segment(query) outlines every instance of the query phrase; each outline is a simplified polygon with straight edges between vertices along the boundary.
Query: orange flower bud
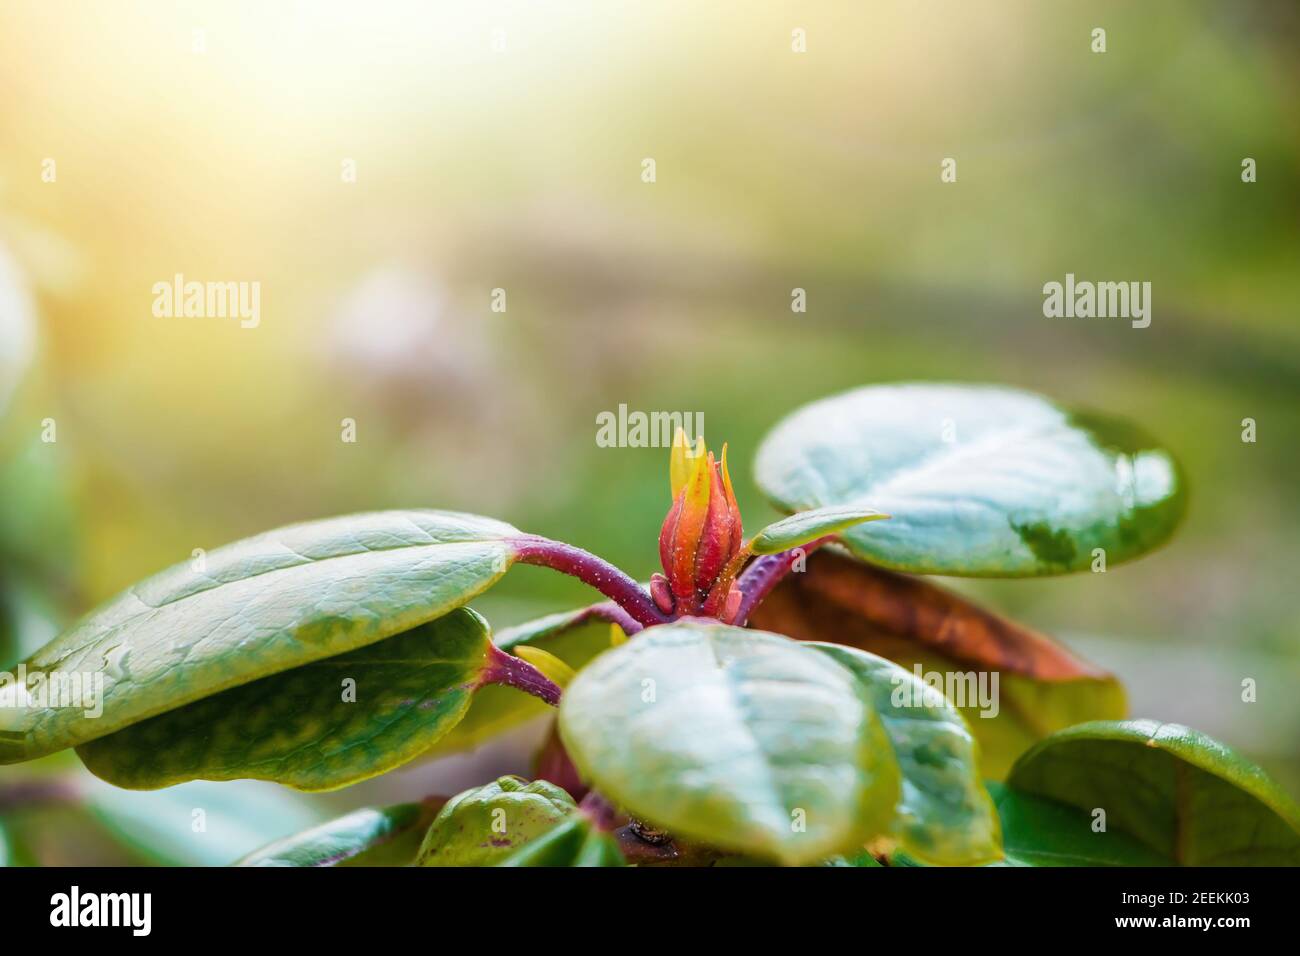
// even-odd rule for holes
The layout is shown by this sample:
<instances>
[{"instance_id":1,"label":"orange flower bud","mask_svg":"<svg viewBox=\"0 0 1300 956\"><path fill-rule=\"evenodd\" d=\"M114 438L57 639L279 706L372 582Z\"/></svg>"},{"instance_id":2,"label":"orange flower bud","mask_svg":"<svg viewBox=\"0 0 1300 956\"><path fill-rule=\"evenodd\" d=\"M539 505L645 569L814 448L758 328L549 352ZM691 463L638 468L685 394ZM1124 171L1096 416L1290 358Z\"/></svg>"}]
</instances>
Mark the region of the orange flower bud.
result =
<instances>
[{"instance_id":1,"label":"orange flower bud","mask_svg":"<svg viewBox=\"0 0 1300 956\"><path fill-rule=\"evenodd\" d=\"M679 612L715 614L722 610L735 569L730 566L742 547L742 524L727 466L725 445L720 463L707 451L702 438L691 448L682 429L677 430L670 460L670 480L673 502L661 530L660 539L661 562Z\"/></svg>"}]
</instances>

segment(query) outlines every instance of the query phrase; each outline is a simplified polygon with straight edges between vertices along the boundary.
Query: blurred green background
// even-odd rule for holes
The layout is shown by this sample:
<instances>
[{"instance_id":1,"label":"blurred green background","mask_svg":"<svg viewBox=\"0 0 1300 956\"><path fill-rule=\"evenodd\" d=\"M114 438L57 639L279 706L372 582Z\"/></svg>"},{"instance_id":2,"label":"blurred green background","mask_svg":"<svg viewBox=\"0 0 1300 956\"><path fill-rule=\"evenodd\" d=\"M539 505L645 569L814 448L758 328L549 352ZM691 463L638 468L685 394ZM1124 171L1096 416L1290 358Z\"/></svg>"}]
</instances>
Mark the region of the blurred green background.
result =
<instances>
[{"instance_id":1,"label":"blurred green background","mask_svg":"<svg viewBox=\"0 0 1300 956\"><path fill-rule=\"evenodd\" d=\"M665 451L596 447L596 414L618 408L703 412L711 445L727 441L747 527L771 519L747 467L765 429L804 401L863 383L915 378L1003 382L1138 420L1182 457L1194 495L1186 527L1162 552L1099 576L955 584L1055 636L1125 678L1133 714L1189 723L1239 748L1300 793L1300 606L1295 597L1300 360L1300 6L1276 2L734 3L84 3L19 0L0 7L0 398L13 393L1 433L0 538L6 665L45 641L70 616L163 566L279 523L406 504L476 511L595 550L642 579L657 567L655 537L668 503ZM0 770L0 849L10 860L224 862L331 810L462 789L494 770L525 769L536 728L483 752L419 766L329 796L308 798L264 785L197 784L145 796L90 783L68 756ZM1120 320L1043 318L1041 287L1070 271L1082 279L1151 281L1154 321L1141 331ZM187 279L261 282L261 323L152 317L154 282ZM589 599L583 586L524 567L477 605L498 627ZM211 806L207 833L192 833L190 811ZM957 183L939 182L944 157L957 159ZM1242 158L1257 160L1258 183L1241 182ZM1107 53L1091 52L1093 27L1107 29ZM1258 702L1240 701L1245 677L1259 681ZM807 313L790 311L794 287L807 289ZM357 421L357 443L340 441L342 419ZM1245 417L1257 420L1258 442L1240 441ZM45 418L56 420L57 443L39 441ZM506 312L490 310L495 288L506 289ZM655 159L656 182L642 181L642 159ZM805 30L806 53L792 52L793 30Z\"/></svg>"}]
</instances>

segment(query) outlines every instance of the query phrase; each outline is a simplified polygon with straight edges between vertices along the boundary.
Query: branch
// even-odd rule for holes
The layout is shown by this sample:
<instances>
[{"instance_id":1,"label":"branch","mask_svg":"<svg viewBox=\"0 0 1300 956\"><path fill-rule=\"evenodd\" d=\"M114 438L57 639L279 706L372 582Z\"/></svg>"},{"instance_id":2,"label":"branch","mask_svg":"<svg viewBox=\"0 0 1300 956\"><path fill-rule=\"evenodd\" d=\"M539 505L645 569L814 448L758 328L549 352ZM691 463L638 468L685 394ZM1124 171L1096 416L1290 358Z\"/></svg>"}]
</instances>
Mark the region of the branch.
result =
<instances>
[{"instance_id":1,"label":"branch","mask_svg":"<svg viewBox=\"0 0 1300 956\"><path fill-rule=\"evenodd\" d=\"M578 578L609 597L636 622L643 626L651 626L668 622L670 618L663 614L654 604L648 593L633 579L621 570L589 552L571 545L536 536L527 536L514 541L517 562L551 568Z\"/></svg>"},{"instance_id":2,"label":"branch","mask_svg":"<svg viewBox=\"0 0 1300 956\"><path fill-rule=\"evenodd\" d=\"M490 662L481 679L480 684L502 684L513 687L537 697L552 706L558 706L562 692L561 688L530 663L501 650L494 645L489 644L488 654Z\"/></svg>"}]
</instances>

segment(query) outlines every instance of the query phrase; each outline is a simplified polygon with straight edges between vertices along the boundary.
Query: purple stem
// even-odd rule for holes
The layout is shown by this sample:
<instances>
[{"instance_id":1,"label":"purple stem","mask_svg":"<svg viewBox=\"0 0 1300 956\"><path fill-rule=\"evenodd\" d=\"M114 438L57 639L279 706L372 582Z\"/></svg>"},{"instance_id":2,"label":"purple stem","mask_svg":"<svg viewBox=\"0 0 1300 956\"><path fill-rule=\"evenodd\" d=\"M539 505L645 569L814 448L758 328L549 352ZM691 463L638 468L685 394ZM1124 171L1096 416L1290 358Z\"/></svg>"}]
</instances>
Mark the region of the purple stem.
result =
<instances>
[{"instance_id":1,"label":"purple stem","mask_svg":"<svg viewBox=\"0 0 1300 956\"><path fill-rule=\"evenodd\" d=\"M619 605L613 601L607 601L592 606L586 609L586 615L602 619L617 625L629 636L633 635L643 629L644 625L634 619Z\"/></svg>"},{"instance_id":2,"label":"purple stem","mask_svg":"<svg viewBox=\"0 0 1300 956\"><path fill-rule=\"evenodd\" d=\"M561 688L530 663L501 650L493 645L489 644L489 663L480 680L480 684L502 684L513 687L537 697L553 706L558 706L562 692Z\"/></svg>"},{"instance_id":3,"label":"purple stem","mask_svg":"<svg viewBox=\"0 0 1300 956\"><path fill-rule=\"evenodd\" d=\"M734 622L738 626L744 626L750 614L792 569L797 551L805 556L829 541L833 540L833 536L825 536L802 546L772 555L763 555L754 560L737 580L737 587L742 591L742 597Z\"/></svg>"},{"instance_id":4,"label":"purple stem","mask_svg":"<svg viewBox=\"0 0 1300 956\"><path fill-rule=\"evenodd\" d=\"M609 597L635 621L645 627L665 623L671 619L659 611L646 591L636 581L619 569L593 554L571 545L536 536L528 536L514 540L516 560L522 563L551 568L576 577Z\"/></svg>"}]
</instances>

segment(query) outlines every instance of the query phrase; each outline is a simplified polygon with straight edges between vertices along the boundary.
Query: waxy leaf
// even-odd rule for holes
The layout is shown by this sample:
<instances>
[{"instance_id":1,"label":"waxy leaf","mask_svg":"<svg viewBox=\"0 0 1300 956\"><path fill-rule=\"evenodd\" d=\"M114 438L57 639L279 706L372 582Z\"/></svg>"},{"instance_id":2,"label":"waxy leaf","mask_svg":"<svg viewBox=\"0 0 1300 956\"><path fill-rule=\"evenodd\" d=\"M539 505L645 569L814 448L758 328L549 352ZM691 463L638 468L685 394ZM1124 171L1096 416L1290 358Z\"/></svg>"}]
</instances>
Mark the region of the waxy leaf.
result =
<instances>
[{"instance_id":1,"label":"waxy leaf","mask_svg":"<svg viewBox=\"0 0 1300 956\"><path fill-rule=\"evenodd\" d=\"M951 695L979 744L983 777L1001 780L1016 757L1044 735L1086 720L1123 717L1125 713L1124 693L1116 680L1038 633L1000 617L922 579L894 573L831 552L820 551L808 557L806 571L790 573L750 615L750 625L803 640L831 642L855 647L888 659L918 675L961 690Z\"/></svg>"},{"instance_id":2,"label":"waxy leaf","mask_svg":"<svg viewBox=\"0 0 1300 956\"><path fill-rule=\"evenodd\" d=\"M863 388L813 403L788 416L764 440L757 457L756 480L776 506L791 512L834 506L874 508L894 516L889 522L846 530L841 537L856 554L882 566L915 573L1007 577L1057 574L1090 569L1100 548L1109 566L1137 556L1168 539L1184 512L1184 483L1175 460L1135 426L1094 415L1071 413L1035 394L992 386L907 384Z\"/></svg>"},{"instance_id":3,"label":"waxy leaf","mask_svg":"<svg viewBox=\"0 0 1300 956\"><path fill-rule=\"evenodd\" d=\"M424 803L409 803L380 808L364 808L268 845L239 860L235 866L282 867L372 866L407 865L414 859L421 838L436 813L438 800Z\"/></svg>"},{"instance_id":4,"label":"waxy leaf","mask_svg":"<svg viewBox=\"0 0 1300 956\"><path fill-rule=\"evenodd\" d=\"M883 729L852 674L826 656L778 635L691 620L651 628L603 654L578 675L562 697L559 719L560 734L576 767L602 794L634 816L682 838L794 865L859 848L865 839L887 830L898 795L898 770Z\"/></svg>"},{"instance_id":5,"label":"waxy leaf","mask_svg":"<svg viewBox=\"0 0 1300 956\"><path fill-rule=\"evenodd\" d=\"M518 849L544 834L576 812L576 803L564 790L544 781L527 782L517 777L504 776L490 784L466 791L450 799L432 823L419 849L417 865L429 867L496 865Z\"/></svg>"},{"instance_id":6,"label":"waxy leaf","mask_svg":"<svg viewBox=\"0 0 1300 956\"><path fill-rule=\"evenodd\" d=\"M1118 828L1109 826L1104 830L1094 829L1094 815L1083 809L1020 792L998 783L989 783L988 788L1001 820L1005 858L996 865L1015 866L1168 866L1172 861L1142 844Z\"/></svg>"},{"instance_id":7,"label":"waxy leaf","mask_svg":"<svg viewBox=\"0 0 1300 956\"><path fill-rule=\"evenodd\" d=\"M270 780L305 790L334 789L382 773L418 757L463 718L491 663L487 622L469 608L459 608L440 619L376 644L248 683L138 723L80 746L77 751L90 771L119 787L153 789L192 779L224 780L249 778Z\"/></svg>"},{"instance_id":8,"label":"waxy leaf","mask_svg":"<svg viewBox=\"0 0 1300 956\"><path fill-rule=\"evenodd\" d=\"M472 515L433 511L389 511L348 516L290 526L208 552L140 583L92 612L25 662L26 671L64 678L103 678L103 713L88 719L81 708L28 706L0 708L0 764L28 759L104 736L143 719L266 676L337 655L411 629L460 606L501 578L514 558L512 540L520 533L508 524Z\"/></svg>"},{"instance_id":9,"label":"waxy leaf","mask_svg":"<svg viewBox=\"0 0 1300 956\"><path fill-rule=\"evenodd\" d=\"M1089 828L1096 810L1104 810L1107 829L1119 830L1172 863L1191 866L1300 865L1300 807L1262 770L1223 744L1185 726L1147 720L1092 722L1069 728L1040 742L1017 761L1006 781L1010 788L1080 810L1076 826Z\"/></svg>"},{"instance_id":10,"label":"waxy leaf","mask_svg":"<svg viewBox=\"0 0 1300 956\"><path fill-rule=\"evenodd\" d=\"M801 512L771 524L755 535L750 544L750 551L757 555L778 553L842 531L865 522L889 518L889 515L870 509L850 507L830 507Z\"/></svg>"},{"instance_id":11,"label":"waxy leaf","mask_svg":"<svg viewBox=\"0 0 1300 956\"><path fill-rule=\"evenodd\" d=\"M860 650L832 644L812 643L807 646L824 652L855 675L877 712L901 769L901 795L896 810L896 832L903 848L918 859L937 865L975 865L1001 858L998 818L981 780L975 741L959 712L942 694L892 662Z\"/></svg>"},{"instance_id":12,"label":"waxy leaf","mask_svg":"<svg viewBox=\"0 0 1300 956\"><path fill-rule=\"evenodd\" d=\"M515 850L494 865L508 867L616 867L626 865L616 840L611 834L601 831L582 812L576 812L544 833Z\"/></svg>"}]
</instances>

